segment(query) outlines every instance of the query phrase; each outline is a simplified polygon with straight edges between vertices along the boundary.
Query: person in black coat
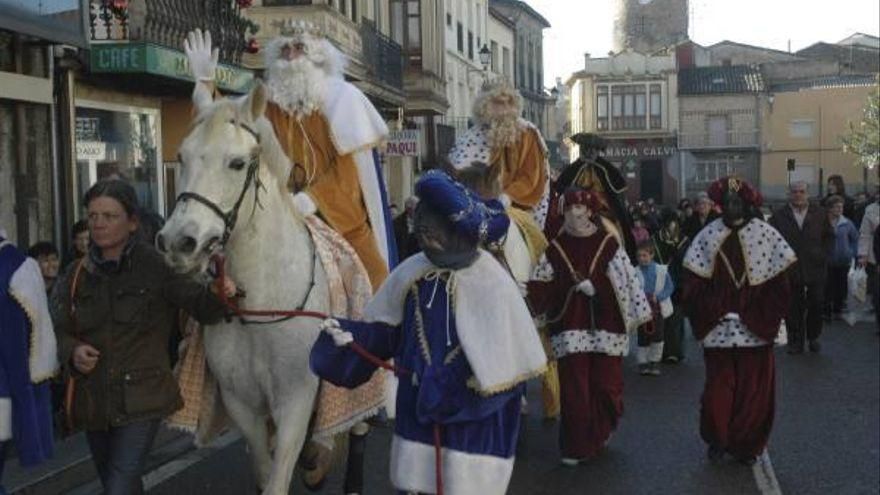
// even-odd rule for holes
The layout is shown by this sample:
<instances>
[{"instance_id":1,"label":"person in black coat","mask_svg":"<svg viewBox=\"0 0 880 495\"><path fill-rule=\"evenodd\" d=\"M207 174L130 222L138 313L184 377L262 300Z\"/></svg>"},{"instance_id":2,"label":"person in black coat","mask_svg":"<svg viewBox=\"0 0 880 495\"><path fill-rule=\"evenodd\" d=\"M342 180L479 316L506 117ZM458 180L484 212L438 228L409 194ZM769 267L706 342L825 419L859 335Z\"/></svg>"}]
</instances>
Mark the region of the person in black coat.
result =
<instances>
[{"instance_id":1,"label":"person in black coat","mask_svg":"<svg viewBox=\"0 0 880 495\"><path fill-rule=\"evenodd\" d=\"M714 210L714 203L706 193L701 193L696 199L694 211L684 222L682 226L682 236L685 250L688 244L689 245L691 240L695 238L702 228L716 219L718 215Z\"/></svg>"},{"instance_id":2,"label":"person in black coat","mask_svg":"<svg viewBox=\"0 0 880 495\"><path fill-rule=\"evenodd\" d=\"M827 273L828 256L834 241L834 232L823 207L808 203L808 185L801 180L791 184L789 194L789 203L777 210L769 220L770 224L779 231L795 252L798 259L790 274L792 293L791 307L786 322L789 337L788 348L789 354L801 354L804 350L804 336L809 342L809 351L819 353L820 347L818 339L822 330L822 310L824 302L824 289Z\"/></svg>"}]
</instances>

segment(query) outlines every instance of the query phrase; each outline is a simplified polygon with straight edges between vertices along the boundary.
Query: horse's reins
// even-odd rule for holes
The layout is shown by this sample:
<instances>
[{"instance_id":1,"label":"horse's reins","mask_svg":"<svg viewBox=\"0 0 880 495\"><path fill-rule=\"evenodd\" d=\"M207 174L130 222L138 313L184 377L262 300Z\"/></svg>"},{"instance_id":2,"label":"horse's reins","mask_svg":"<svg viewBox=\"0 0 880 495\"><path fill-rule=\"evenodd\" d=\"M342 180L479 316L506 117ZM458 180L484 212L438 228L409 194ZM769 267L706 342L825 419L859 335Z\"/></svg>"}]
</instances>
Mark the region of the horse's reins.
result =
<instances>
[{"instance_id":1,"label":"horse's reins","mask_svg":"<svg viewBox=\"0 0 880 495\"><path fill-rule=\"evenodd\" d=\"M217 273L216 283L216 291L223 305L240 319L244 323L275 323L298 317L309 317L319 319L325 319L331 317L323 312L304 310L315 283L315 270L313 266L310 286L301 304L294 310L261 310L243 309L232 299L228 298L222 283L225 279L225 259L219 252L212 256ZM259 205L258 192L262 185L258 176L260 161L260 154L257 149L251 156L244 185L232 209L225 213L214 201L194 192L184 191L177 196L176 203L191 199L205 206L221 218L224 224L224 233L217 245L222 251L237 223L239 211L249 188L253 182L255 193L254 212ZM375 366L385 369L399 376L410 375L410 371L382 360L357 343L353 341L346 345L358 355ZM437 495L443 495L441 435L441 426L435 423L433 429L433 434L435 453L435 466ZM254 129L241 122L232 121L228 122L249 132L255 138L258 148L260 144L260 136ZM268 322L245 321L244 316L274 317L282 319Z\"/></svg>"}]
</instances>

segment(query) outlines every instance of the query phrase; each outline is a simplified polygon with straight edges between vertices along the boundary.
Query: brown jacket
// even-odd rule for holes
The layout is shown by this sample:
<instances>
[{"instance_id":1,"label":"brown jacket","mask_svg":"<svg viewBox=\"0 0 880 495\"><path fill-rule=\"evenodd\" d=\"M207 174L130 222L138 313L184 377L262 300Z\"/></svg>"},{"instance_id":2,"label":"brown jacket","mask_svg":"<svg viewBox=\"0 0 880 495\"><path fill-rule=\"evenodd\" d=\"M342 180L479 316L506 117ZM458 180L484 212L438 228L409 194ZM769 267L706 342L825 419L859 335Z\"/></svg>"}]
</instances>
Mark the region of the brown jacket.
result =
<instances>
[{"instance_id":1,"label":"brown jacket","mask_svg":"<svg viewBox=\"0 0 880 495\"><path fill-rule=\"evenodd\" d=\"M136 243L122 258L117 268L100 268L87 256L79 277L74 297L76 329L70 317L70 297L75 268L69 270L56 285L52 307L59 350L59 359L74 376L76 385L72 414L75 427L87 430L95 430L166 416L182 406L179 390L171 372L168 344L180 308L204 323L216 322L224 315L224 309L220 300L203 285L185 276L176 274L165 264L160 254L147 244ZM80 342L89 343L101 353L96 367L88 376L75 371L71 363L72 350Z\"/></svg>"},{"instance_id":2,"label":"brown jacket","mask_svg":"<svg viewBox=\"0 0 880 495\"><path fill-rule=\"evenodd\" d=\"M813 204L809 205L802 227L799 228L790 205L786 204L775 212L769 220L770 224L779 231L795 252L798 260L790 272L791 281L796 284L805 284L824 283L829 253L834 241L834 232L824 208Z\"/></svg>"}]
</instances>

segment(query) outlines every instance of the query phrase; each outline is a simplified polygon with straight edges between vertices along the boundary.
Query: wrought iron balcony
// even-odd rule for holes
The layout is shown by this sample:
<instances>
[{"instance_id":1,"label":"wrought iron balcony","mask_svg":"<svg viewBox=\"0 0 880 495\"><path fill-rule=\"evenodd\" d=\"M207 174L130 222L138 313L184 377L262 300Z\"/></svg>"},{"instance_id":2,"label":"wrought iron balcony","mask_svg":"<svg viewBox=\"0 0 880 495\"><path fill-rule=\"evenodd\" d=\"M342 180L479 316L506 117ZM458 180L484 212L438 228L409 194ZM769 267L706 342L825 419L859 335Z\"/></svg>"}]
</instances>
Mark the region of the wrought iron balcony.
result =
<instances>
[{"instance_id":1,"label":"wrought iron balcony","mask_svg":"<svg viewBox=\"0 0 880 495\"><path fill-rule=\"evenodd\" d=\"M377 30L371 22L365 19L361 23L360 31L363 50L363 62L369 75L385 84L398 89L403 89L403 59L401 46L389 37Z\"/></svg>"},{"instance_id":2,"label":"wrought iron balcony","mask_svg":"<svg viewBox=\"0 0 880 495\"><path fill-rule=\"evenodd\" d=\"M92 43L110 42L115 43L132 41L153 43L180 50L187 33L196 28L211 31L214 47L219 48L220 62L235 64L240 62L242 52L246 46L245 37L247 22L241 15L241 10L236 0L89 0L90 39Z\"/></svg>"},{"instance_id":3,"label":"wrought iron balcony","mask_svg":"<svg viewBox=\"0 0 880 495\"><path fill-rule=\"evenodd\" d=\"M732 131L712 133L680 133L678 139L679 149L720 149L743 148L758 148L760 144L759 139L759 133L756 129L752 131Z\"/></svg>"}]
</instances>

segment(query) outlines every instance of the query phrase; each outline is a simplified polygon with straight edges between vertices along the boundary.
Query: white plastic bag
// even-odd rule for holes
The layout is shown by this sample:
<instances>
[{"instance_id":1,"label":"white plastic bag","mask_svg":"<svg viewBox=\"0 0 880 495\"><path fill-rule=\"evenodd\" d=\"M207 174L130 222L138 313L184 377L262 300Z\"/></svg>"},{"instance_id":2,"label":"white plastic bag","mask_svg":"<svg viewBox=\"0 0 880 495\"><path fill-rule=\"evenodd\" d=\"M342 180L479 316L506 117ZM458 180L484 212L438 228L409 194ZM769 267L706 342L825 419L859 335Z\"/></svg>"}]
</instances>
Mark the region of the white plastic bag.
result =
<instances>
[{"instance_id":1,"label":"white plastic bag","mask_svg":"<svg viewBox=\"0 0 880 495\"><path fill-rule=\"evenodd\" d=\"M862 321L873 321L873 316L870 311L871 305L867 297L867 274L864 268L859 267L854 264L849 271L847 280L848 284L847 311L843 315L843 319L848 325L853 326Z\"/></svg>"},{"instance_id":2,"label":"white plastic bag","mask_svg":"<svg viewBox=\"0 0 880 495\"><path fill-rule=\"evenodd\" d=\"M864 268L854 264L852 265L848 274L848 294L863 304L867 299L867 274Z\"/></svg>"}]
</instances>

